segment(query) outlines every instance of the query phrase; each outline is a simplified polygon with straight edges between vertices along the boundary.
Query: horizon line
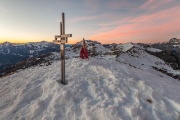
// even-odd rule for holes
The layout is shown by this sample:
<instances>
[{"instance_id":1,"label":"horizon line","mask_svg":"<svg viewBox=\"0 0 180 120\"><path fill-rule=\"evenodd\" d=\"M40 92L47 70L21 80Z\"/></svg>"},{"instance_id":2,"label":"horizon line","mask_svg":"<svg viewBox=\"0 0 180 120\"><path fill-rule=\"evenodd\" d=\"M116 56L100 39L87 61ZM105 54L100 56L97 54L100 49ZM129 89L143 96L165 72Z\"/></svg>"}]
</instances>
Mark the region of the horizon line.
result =
<instances>
[{"instance_id":1,"label":"horizon line","mask_svg":"<svg viewBox=\"0 0 180 120\"><path fill-rule=\"evenodd\" d=\"M0 42L0 44L7 42L11 43L12 44L22 44L33 43L44 42L48 42L53 43L53 42L46 40L48 41L44 40L41 40L43 41L39 41L27 42L10 42L8 41ZM171 39L161 42L159 41L151 43L145 42L131 42L133 41L125 42L126 43L130 43L128 42L137 43L143 43L150 44L157 43L161 43L166 42L172 39L179 39L177 38L171 38ZM96 40L90 40L92 41L96 41L101 43L102 44L100 41ZM102 43L105 44L113 44L114 42L110 43ZM75 44L78 42L74 43L65 43L68 44ZM124 44L122 43L115 43L118 44ZM91 39L87 39L85 40L89 40ZM81 41L80 39L79 42Z\"/></svg>"}]
</instances>

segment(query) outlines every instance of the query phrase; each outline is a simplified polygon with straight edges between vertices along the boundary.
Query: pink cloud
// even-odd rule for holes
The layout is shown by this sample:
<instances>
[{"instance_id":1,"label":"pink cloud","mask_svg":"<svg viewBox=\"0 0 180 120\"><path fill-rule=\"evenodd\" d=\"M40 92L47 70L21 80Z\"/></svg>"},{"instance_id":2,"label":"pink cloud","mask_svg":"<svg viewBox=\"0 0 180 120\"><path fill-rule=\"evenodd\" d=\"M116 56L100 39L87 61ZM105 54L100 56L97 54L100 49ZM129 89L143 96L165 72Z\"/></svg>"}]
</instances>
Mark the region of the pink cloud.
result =
<instances>
[{"instance_id":1,"label":"pink cloud","mask_svg":"<svg viewBox=\"0 0 180 120\"><path fill-rule=\"evenodd\" d=\"M145 15L134 18L129 18L124 21L128 24L117 24L117 27L111 30L99 33L93 36L91 36L91 39L93 39L99 40L103 43L107 42L112 43L112 41L117 42L117 41L122 42L126 42L130 41L135 42L139 42L141 41L148 42L163 41L169 36L171 36L175 35L174 33L180 32L180 23L179 25L180 18L179 13L180 15L180 7L176 7L171 9L162 11L149 15ZM151 41L149 40L150 38L151 40ZM121 20L120 23L122 22ZM107 25L109 24L104 24Z\"/></svg>"},{"instance_id":2,"label":"pink cloud","mask_svg":"<svg viewBox=\"0 0 180 120\"><path fill-rule=\"evenodd\" d=\"M159 7L163 5L164 4L174 1L175 0L147 0L147 2L141 6L139 7L142 9L154 9Z\"/></svg>"},{"instance_id":3,"label":"pink cloud","mask_svg":"<svg viewBox=\"0 0 180 120\"><path fill-rule=\"evenodd\" d=\"M155 0L148 0L148 1L144 3L146 4L144 4L139 8L143 8L143 9L148 7L153 4Z\"/></svg>"}]
</instances>

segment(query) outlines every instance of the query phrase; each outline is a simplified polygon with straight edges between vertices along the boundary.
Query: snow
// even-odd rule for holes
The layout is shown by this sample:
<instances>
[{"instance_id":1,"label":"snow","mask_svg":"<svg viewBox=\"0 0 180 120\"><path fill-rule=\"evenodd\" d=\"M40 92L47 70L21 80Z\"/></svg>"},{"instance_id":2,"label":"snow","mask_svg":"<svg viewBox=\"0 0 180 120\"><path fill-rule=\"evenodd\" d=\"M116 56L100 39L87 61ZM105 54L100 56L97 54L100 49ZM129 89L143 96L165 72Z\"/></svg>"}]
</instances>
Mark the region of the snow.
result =
<instances>
[{"instance_id":1,"label":"snow","mask_svg":"<svg viewBox=\"0 0 180 120\"><path fill-rule=\"evenodd\" d=\"M5 41L7 42L2 43L2 45L4 45L6 47L13 44L10 44L12 43Z\"/></svg>"},{"instance_id":2,"label":"snow","mask_svg":"<svg viewBox=\"0 0 180 120\"><path fill-rule=\"evenodd\" d=\"M138 48L135 48L131 51L134 51L134 53L128 52L130 53L124 53L120 54L120 56L116 59L120 62L127 64L129 64L138 68L145 69L151 68L153 66L158 66L156 65L157 63L160 68L167 67L165 64L164 66L165 62L158 58L154 56L149 54L143 50L142 50Z\"/></svg>"},{"instance_id":3,"label":"snow","mask_svg":"<svg viewBox=\"0 0 180 120\"><path fill-rule=\"evenodd\" d=\"M146 49L147 51L154 52L161 52L162 50L155 48L150 47L146 48L143 47L143 46L136 44L134 44L130 42L128 43L126 43L117 45L117 48L121 50L122 52L126 52L133 48L138 48L143 50Z\"/></svg>"},{"instance_id":4,"label":"snow","mask_svg":"<svg viewBox=\"0 0 180 120\"><path fill-rule=\"evenodd\" d=\"M161 52L162 50L155 48L147 48L147 51L154 52Z\"/></svg>"},{"instance_id":5,"label":"snow","mask_svg":"<svg viewBox=\"0 0 180 120\"><path fill-rule=\"evenodd\" d=\"M10 52L9 48L8 50L7 48L7 54L11 53Z\"/></svg>"},{"instance_id":6,"label":"snow","mask_svg":"<svg viewBox=\"0 0 180 120\"><path fill-rule=\"evenodd\" d=\"M65 53L65 57L68 58L75 58L79 57L79 53L77 52L66 51Z\"/></svg>"},{"instance_id":7,"label":"snow","mask_svg":"<svg viewBox=\"0 0 180 120\"><path fill-rule=\"evenodd\" d=\"M33 56L34 55L29 55L29 58L32 58Z\"/></svg>"},{"instance_id":8,"label":"snow","mask_svg":"<svg viewBox=\"0 0 180 120\"><path fill-rule=\"evenodd\" d=\"M29 53L32 54L36 51L33 50L29 50Z\"/></svg>"},{"instance_id":9,"label":"snow","mask_svg":"<svg viewBox=\"0 0 180 120\"><path fill-rule=\"evenodd\" d=\"M127 64L133 67L135 67L139 69L149 69L153 67L157 67L158 69L162 69L167 71L168 73L172 73L174 75L180 75L180 71L178 70L173 70L170 66L166 65L166 63L161 59L152 55L148 54L147 52L140 48L134 47L136 48L134 48L130 51L125 53L121 53L119 57L115 59L121 63Z\"/></svg>"},{"instance_id":10,"label":"snow","mask_svg":"<svg viewBox=\"0 0 180 120\"><path fill-rule=\"evenodd\" d=\"M93 50L93 47L95 47L97 53L103 54L108 52L110 50L107 48L105 48L102 44L95 41L86 40L87 49L90 50L94 51ZM83 45L83 41L81 41L80 44ZM77 45L79 44L78 42ZM93 46L93 44L94 44L94 45Z\"/></svg>"},{"instance_id":11,"label":"snow","mask_svg":"<svg viewBox=\"0 0 180 120\"><path fill-rule=\"evenodd\" d=\"M110 51L111 50L105 47L100 43L96 41L86 40L85 43L86 41L87 50L92 51L88 54L91 55L92 55L92 54L94 50L97 54L101 55L106 53ZM78 42L74 45L73 46L71 49L71 50L76 52L73 52L77 54L74 56L78 56L76 55L79 54L83 44L83 41L79 41L81 42Z\"/></svg>"},{"instance_id":12,"label":"snow","mask_svg":"<svg viewBox=\"0 0 180 120\"><path fill-rule=\"evenodd\" d=\"M180 47L180 45L172 45L175 47Z\"/></svg>"},{"instance_id":13,"label":"snow","mask_svg":"<svg viewBox=\"0 0 180 120\"><path fill-rule=\"evenodd\" d=\"M153 69L138 69L118 61L114 57L112 58L104 56L104 58L91 58L87 60L83 60L76 58L68 59L66 62L66 80L68 80L68 85L65 86L56 82L60 79L61 72L60 71L60 61L55 61L49 66L34 67L23 70L6 77L0 79L0 119L15 119L22 120L24 119L45 120L109 120L169 120L178 118L180 115L180 83L179 81L168 76ZM127 60L123 57L125 61Z\"/></svg>"},{"instance_id":14,"label":"snow","mask_svg":"<svg viewBox=\"0 0 180 120\"><path fill-rule=\"evenodd\" d=\"M96 44L95 47L96 47L96 51L99 53L102 53L103 54L108 52L110 50L104 47L100 44Z\"/></svg>"},{"instance_id":15,"label":"snow","mask_svg":"<svg viewBox=\"0 0 180 120\"><path fill-rule=\"evenodd\" d=\"M123 50L120 51L126 52L135 46L130 42L128 43L126 43L118 45L118 48Z\"/></svg>"}]
</instances>

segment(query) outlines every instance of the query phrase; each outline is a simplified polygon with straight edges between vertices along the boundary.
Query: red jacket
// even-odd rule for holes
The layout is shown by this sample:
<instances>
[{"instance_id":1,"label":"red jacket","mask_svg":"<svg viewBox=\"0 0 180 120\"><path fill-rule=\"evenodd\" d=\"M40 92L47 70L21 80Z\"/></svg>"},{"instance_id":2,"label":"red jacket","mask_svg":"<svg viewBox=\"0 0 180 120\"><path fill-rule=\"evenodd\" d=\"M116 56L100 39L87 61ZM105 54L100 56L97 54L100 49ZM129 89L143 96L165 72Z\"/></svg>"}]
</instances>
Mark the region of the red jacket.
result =
<instances>
[{"instance_id":1,"label":"red jacket","mask_svg":"<svg viewBox=\"0 0 180 120\"><path fill-rule=\"evenodd\" d=\"M88 53L87 49L82 47L82 48L80 52L80 58L85 59L89 59L88 54Z\"/></svg>"}]
</instances>

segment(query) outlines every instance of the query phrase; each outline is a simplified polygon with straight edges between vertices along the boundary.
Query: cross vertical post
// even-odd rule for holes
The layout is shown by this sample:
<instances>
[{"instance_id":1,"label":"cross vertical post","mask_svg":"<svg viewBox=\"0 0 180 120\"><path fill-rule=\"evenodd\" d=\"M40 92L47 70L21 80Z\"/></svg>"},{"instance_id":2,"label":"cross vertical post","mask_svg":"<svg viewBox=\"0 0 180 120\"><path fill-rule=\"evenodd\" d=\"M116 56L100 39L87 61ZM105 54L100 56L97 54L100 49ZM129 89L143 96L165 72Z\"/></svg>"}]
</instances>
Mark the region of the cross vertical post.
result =
<instances>
[{"instance_id":1,"label":"cross vertical post","mask_svg":"<svg viewBox=\"0 0 180 120\"><path fill-rule=\"evenodd\" d=\"M61 43L61 82L62 84L66 84L65 81L65 43ZM62 13L62 17L61 28L61 35L64 35L65 33L65 22L64 13ZM62 38L62 40L65 40L65 38Z\"/></svg>"},{"instance_id":2,"label":"cross vertical post","mask_svg":"<svg viewBox=\"0 0 180 120\"><path fill-rule=\"evenodd\" d=\"M53 40L53 42L58 43L60 43L60 48L61 62L61 81L58 81L65 85L68 83L65 81L65 43L67 43L68 39L66 38L71 37L72 37L72 34L65 34L65 16L63 12L62 14L62 22L60 22L60 35L55 35L55 40ZM60 38L60 40L57 40L57 38Z\"/></svg>"}]
</instances>

